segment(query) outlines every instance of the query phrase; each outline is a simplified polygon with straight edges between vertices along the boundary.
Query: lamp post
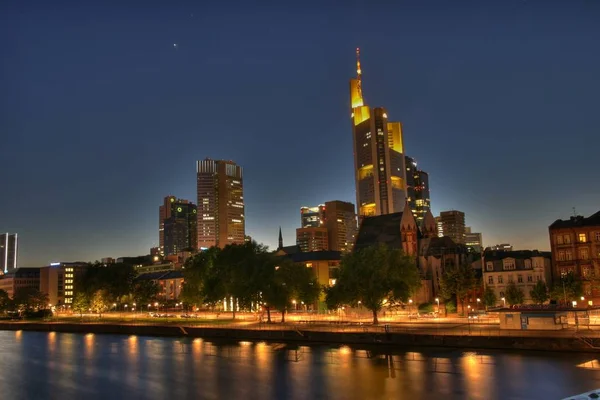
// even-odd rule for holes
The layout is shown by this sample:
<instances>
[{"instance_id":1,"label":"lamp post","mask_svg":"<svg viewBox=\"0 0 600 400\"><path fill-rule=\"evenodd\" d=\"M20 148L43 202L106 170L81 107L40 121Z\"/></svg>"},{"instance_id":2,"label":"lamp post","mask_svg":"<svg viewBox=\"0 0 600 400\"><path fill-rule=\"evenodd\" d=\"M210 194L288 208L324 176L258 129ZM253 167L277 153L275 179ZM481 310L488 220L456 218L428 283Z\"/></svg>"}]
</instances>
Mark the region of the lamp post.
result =
<instances>
[{"instance_id":1,"label":"lamp post","mask_svg":"<svg viewBox=\"0 0 600 400\"><path fill-rule=\"evenodd\" d=\"M477 303L477 309L479 309L480 302L481 302L480 298L478 298L476 299Z\"/></svg>"},{"instance_id":2,"label":"lamp post","mask_svg":"<svg viewBox=\"0 0 600 400\"><path fill-rule=\"evenodd\" d=\"M294 299L293 298L292 303L294 306L294 310L296 310L297 301Z\"/></svg>"},{"instance_id":3,"label":"lamp post","mask_svg":"<svg viewBox=\"0 0 600 400\"><path fill-rule=\"evenodd\" d=\"M501 299L503 302L503 306L506 307L506 301L505 297L502 297Z\"/></svg>"},{"instance_id":4,"label":"lamp post","mask_svg":"<svg viewBox=\"0 0 600 400\"><path fill-rule=\"evenodd\" d=\"M437 309L438 315L440 310L440 305L439 298L435 298L435 300L437 304Z\"/></svg>"}]
</instances>

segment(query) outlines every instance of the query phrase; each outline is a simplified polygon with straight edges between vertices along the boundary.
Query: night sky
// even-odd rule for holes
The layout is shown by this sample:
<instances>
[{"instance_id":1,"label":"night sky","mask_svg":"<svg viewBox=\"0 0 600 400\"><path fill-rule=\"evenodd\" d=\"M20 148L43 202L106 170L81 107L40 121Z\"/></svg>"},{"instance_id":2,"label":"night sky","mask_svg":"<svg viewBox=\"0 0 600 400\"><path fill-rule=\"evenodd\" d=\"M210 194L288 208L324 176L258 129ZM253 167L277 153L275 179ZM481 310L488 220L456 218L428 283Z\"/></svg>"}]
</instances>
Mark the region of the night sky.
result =
<instances>
[{"instance_id":1,"label":"night sky","mask_svg":"<svg viewBox=\"0 0 600 400\"><path fill-rule=\"evenodd\" d=\"M246 232L258 241L276 248L278 227L282 226L285 244L293 244L300 221L299 208L337 199L355 202L348 80L355 74L355 47L361 47L364 95L368 105L386 107L391 120L403 121L406 152L429 174L433 212L456 208L466 213L467 224L483 234L484 245L510 241L517 249L549 249L547 226L558 218L568 218L575 210L586 217L600 209L599 159L600 137L600 1L416 1L294 2L246 2L211 5L207 2L136 2L144 7L115 2L79 5L5 0L0 7L0 230L20 234L20 266L41 266L53 261L95 260L105 257L145 254L158 243L158 209L163 197L170 194L196 202L195 161L206 157L232 159L245 169Z\"/></svg>"}]
</instances>

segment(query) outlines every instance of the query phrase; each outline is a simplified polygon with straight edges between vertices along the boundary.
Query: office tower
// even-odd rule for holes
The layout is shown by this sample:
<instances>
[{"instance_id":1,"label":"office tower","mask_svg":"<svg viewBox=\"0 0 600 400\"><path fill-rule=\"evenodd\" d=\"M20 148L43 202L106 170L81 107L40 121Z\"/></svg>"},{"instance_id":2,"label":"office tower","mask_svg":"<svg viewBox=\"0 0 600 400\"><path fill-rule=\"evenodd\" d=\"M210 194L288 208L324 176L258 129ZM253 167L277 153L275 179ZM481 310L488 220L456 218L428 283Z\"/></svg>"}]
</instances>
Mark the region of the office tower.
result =
<instances>
[{"instance_id":1,"label":"office tower","mask_svg":"<svg viewBox=\"0 0 600 400\"><path fill-rule=\"evenodd\" d=\"M305 227L305 228L296 228L296 243L300 248L302 252L322 251L329 250L328 236L328 232L327 228L321 227Z\"/></svg>"},{"instance_id":2,"label":"office tower","mask_svg":"<svg viewBox=\"0 0 600 400\"><path fill-rule=\"evenodd\" d=\"M18 236L15 232L15 234L4 233L6 234L0 234L0 272L7 273L17 268L18 246Z\"/></svg>"},{"instance_id":3,"label":"office tower","mask_svg":"<svg viewBox=\"0 0 600 400\"><path fill-rule=\"evenodd\" d=\"M481 253L483 249L482 244L482 234L478 233L472 232L471 227L465 227L465 243L468 248L472 248L473 251L477 253Z\"/></svg>"},{"instance_id":4,"label":"office tower","mask_svg":"<svg viewBox=\"0 0 600 400\"><path fill-rule=\"evenodd\" d=\"M232 161L208 159L197 161L197 178L198 220L197 224L198 232L198 249L204 249L212 246L223 247L228 244L243 244L245 240L245 224L242 168Z\"/></svg>"},{"instance_id":5,"label":"office tower","mask_svg":"<svg viewBox=\"0 0 600 400\"><path fill-rule=\"evenodd\" d=\"M325 217L324 225L327 229L328 233L329 250L347 252L352 250L358 230L357 225L357 219L354 204L337 200L333 201L329 201L325 203L324 212Z\"/></svg>"},{"instance_id":6,"label":"office tower","mask_svg":"<svg viewBox=\"0 0 600 400\"><path fill-rule=\"evenodd\" d=\"M350 80L351 112L352 123L357 207L359 217L380 215L403 211L406 198L406 174L401 123L389 121L387 111L381 107L372 108L364 103L362 91L362 73L359 57L359 51L357 48L357 77Z\"/></svg>"},{"instance_id":7,"label":"office tower","mask_svg":"<svg viewBox=\"0 0 600 400\"><path fill-rule=\"evenodd\" d=\"M159 208L159 253L164 256L175 255L182 251L195 251L197 248L197 206L188 200L178 199L173 196L166 196L163 203Z\"/></svg>"},{"instance_id":8,"label":"office tower","mask_svg":"<svg viewBox=\"0 0 600 400\"><path fill-rule=\"evenodd\" d=\"M301 207L300 213L301 215L301 227L320 227L324 225L324 215L325 207L324 203L314 207Z\"/></svg>"},{"instance_id":9,"label":"office tower","mask_svg":"<svg viewBox=\"0 0 600 400\"><path fill-rule=\"evenodd\" d=\"M465 215L462 211L452 210L450 211L445 211L440 213L441 223L442 223L443 235L449 237L457 244L465 244Z\"/></svg>"},{"instance_id":10,"label":"office tower","mask_svg":"<svg viewBox=\"0 0 600 400\"><path fill-rule=\"evenodd\" d=\"M405 156L407 191L407 201L412 212L419 226L421 226L425 215L430 209L430 197L428 177L427 172L417 169L417 163L412 157Z\"/></svg>"}]
</instances>

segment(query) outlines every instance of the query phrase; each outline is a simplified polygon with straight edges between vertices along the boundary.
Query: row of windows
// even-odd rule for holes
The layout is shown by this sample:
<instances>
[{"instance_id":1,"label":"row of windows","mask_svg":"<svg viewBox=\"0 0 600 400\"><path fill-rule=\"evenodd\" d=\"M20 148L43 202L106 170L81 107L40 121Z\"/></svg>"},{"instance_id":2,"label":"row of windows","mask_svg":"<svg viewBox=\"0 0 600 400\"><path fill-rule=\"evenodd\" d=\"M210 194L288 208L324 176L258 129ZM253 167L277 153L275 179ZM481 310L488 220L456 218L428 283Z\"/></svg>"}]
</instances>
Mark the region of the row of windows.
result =
<instances>
[{"instance_id":1,"label":"row of windows","mask_svg":"<svg viewBox=\"0 0 600 400\"><path fill-rule=\"evenodd\" d=\"M557 253L557 261L569 261L573 260L573 254L571 250L559 250ZM583 247L578 249L578 258L576 259L583 260L590 260L590 253L589 248ZM597 257L600 257L600 246L597 249Z\"/></svg>"},{"instance_id":2,"label":"row of windows","mask_svg":"<svg viewBox=\"0 0 600 400\"><path fill-rule=\"evenodd\" d=\"M503 276L498 274L496 282L499 284L503 284ZM526 277L528 283L533 283L534 279L533 275L527 275L527 279ZM517 283L523 283L524 281L523 275L518 275L517 278ZM488 280L488 284L494 284L494 277L489 275ZM513 283L514 279L512 275L509 275L507 280L509 281L506 283ZM536 282L541 280L541 275L537 275L536 274L535 279Z\"/></svg>"},{"instance_id":3,"label":"row of windows","mask_svg":"<svg viewBox=\"0 0 600 400\"><path fill-rule=\"evenodd\" d=\"M555 234L555 242L557 245L566 244L571 244L571 234ZM576 238L577 242L581 243L585 243L591 240L592 235L591 233L589 238L587 233L577 233ZM593 236L596 242L600 242L600 231L593 233Z\"/></svg>"}]
</instances>

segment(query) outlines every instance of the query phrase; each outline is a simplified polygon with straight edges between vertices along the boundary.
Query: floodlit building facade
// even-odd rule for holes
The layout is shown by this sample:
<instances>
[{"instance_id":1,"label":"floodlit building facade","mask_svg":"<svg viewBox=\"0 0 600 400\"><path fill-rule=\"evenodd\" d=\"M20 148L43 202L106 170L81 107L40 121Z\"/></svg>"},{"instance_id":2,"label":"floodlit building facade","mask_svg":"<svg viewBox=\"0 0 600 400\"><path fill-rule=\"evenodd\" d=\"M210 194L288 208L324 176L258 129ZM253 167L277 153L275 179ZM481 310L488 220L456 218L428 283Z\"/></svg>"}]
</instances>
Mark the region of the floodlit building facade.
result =
<instances>
[{"instance_id":1,"label":"floodlit building facade","mask_svg":"<svg viewBox=\"0 0 600 400\"><path fill-rule=\"evenodd\" d=\"M0 272L7 273L13 270L17 269L18 245L18 236L15 232L15 234L3 233L5 234L0 234Z\"/></svg>"}]
</instances>

